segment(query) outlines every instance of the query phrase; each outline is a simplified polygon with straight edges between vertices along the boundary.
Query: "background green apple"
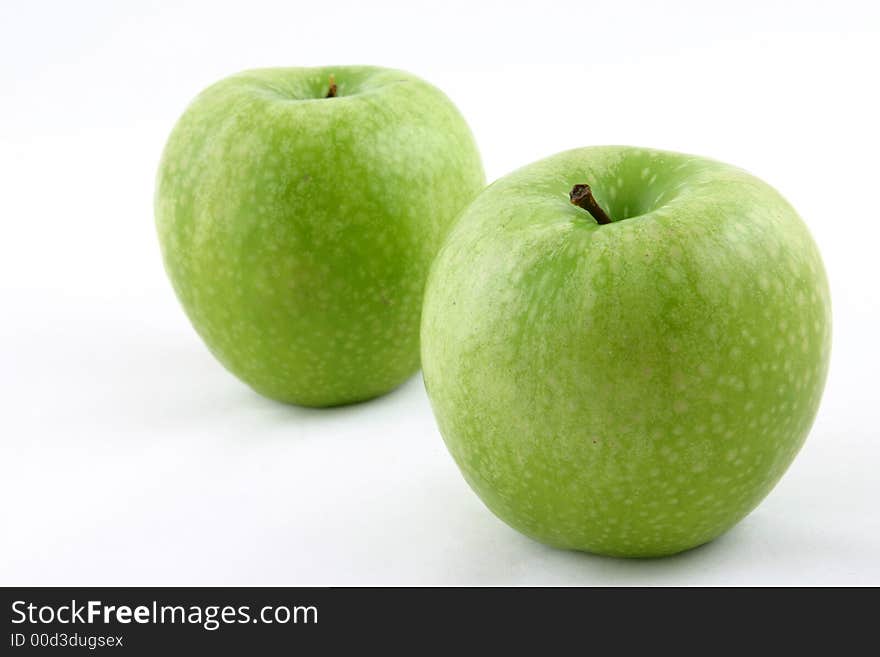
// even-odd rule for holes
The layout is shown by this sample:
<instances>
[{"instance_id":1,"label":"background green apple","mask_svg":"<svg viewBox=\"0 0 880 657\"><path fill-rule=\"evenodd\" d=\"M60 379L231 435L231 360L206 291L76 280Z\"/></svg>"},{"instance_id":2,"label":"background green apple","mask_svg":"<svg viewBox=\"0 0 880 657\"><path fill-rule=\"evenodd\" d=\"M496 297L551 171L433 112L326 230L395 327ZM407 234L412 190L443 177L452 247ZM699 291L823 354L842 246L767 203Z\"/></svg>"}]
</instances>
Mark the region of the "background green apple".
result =
<instances>
[{"instance_id":1,"label":"background green apple","mask_svg":"<svg viewBox=\"0 0 880 657\"><path fill-rule=\"evenodd\" d=\"M441 91L405 72L369 67L327 67L252 70L222 80L199 95L182 116L168 140L159 169L155 201L156 220L166 269L189 319L216 357L232 372L265 396L305 405L324 406L359 401L387 392L417 370L419 321L425 276L451 221L484 185L483 169L471 132L456 109Z\"/></svg>"},{"instance_id":2,"label":"background green apple","mask_svg":"<svg viewBox=\"0 0 880 657\"><path fill-rule=\"evenodd\" d=\"M565 152L514 172L490 186L465 210L434 262L427 286L422 327L422 360L425 382L444 440L467 481L496 515L525 534L555 546L620 556L655 556L678 552L712 540L747 514L774 486L801 447L816 413L827 372L830 346L830 298L821 258L806 228L790 205L769 185L730 165L687 155L625 147L596 147ZM602 226L585 210L568 201L573 186L587 182L613 222Z\"/></svg>"}]
</instances>

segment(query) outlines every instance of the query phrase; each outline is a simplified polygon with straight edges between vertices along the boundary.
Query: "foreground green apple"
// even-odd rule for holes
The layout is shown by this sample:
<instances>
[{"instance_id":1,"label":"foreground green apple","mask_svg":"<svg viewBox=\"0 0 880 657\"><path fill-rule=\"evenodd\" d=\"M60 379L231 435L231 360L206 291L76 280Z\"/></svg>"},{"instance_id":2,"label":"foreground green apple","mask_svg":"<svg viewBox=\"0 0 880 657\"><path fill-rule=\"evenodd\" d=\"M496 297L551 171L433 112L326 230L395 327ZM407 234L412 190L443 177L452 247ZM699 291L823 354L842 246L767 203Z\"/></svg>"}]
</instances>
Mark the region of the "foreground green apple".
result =
<instances>
[{"instance_id":1,"label":"foreground green apple","mask_svg":"<svg viewBox=\"0 0 880 657\"><path fill-rule=\"evenodd\" d=\"M483 171L473 137L458 111L439 90L407 73L374 67L257 69L236 75L207 88L188 108L170 135L159 169L155 202L156 220L166 269L187 315L212 352L231 371L262 394L283 401L322 407L368 399L395 388L419 367L419 312L428 268L452 220L484 185Z\"/></svg>"},{"instance_id":2,"label":"foreground green apple","mask_svg":"<svg viewBox=\"0 0 880 657\"><path fill-rule=\"evenodd\" d=\"M788 203L767 184L732 166L688 155L624 147L596 147L565 152L514 172L485 189L456 223L429 274L422 319L422 361L426 385L444 440L468 482L495 514L521 532L552 545L618 556L658 556L682 551L714 539L750 512L773 487L800 449L815 416L826 377L830 346L830 300L821 258L804 224Z\"/></svg>"}]
</instances>

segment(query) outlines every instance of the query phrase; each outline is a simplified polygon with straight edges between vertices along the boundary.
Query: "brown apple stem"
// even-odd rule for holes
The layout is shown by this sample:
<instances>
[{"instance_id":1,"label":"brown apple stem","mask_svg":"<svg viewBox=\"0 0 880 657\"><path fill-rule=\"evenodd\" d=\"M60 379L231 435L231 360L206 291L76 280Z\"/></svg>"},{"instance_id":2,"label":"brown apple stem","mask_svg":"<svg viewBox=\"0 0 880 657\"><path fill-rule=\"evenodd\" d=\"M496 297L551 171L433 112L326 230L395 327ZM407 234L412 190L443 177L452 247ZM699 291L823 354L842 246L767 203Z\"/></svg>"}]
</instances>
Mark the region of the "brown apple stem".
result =
<instances>
[{"instance_id":1,"label":"brown apple stem","mask_svg":"<svg viewBox=\"0 0 880 657\"><path fill-rule=\"evenodd\" d=\"M596 220L598 224L603 225L613 223L610 218L594 197L591 189L588 184L575 184L570 192L570 199L571 203L579 207L588 211Z\"/></svg>"},{"instance_id":2,"label":"brown apple stem","mask_svg":"<svg viewBox=\"0 0 880 657\"><path fill-rule=\"evenodd\" d=\"M333 98L337 96L337 86L334 75L330 73L329 78L329 88L325 98Z\"/></svg>"}]
</instances>

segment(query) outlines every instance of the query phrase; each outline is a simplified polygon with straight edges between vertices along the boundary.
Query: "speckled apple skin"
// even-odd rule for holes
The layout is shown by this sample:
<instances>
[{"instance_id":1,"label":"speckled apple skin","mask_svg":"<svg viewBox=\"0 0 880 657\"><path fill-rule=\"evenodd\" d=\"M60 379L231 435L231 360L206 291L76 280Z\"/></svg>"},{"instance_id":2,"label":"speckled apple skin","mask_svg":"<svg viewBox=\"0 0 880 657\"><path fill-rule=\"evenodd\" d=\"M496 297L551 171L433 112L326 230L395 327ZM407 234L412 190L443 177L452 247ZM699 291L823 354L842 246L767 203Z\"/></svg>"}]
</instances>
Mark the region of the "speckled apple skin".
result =
<instances>
[{"instance_id":1,"label":"speckled apple skin","mask_svg":"<svg viewBox=\"0 0 880 657\"><path fill-rule=\"evenodd\" d=\"M668 555L700 545L720 535L755 508L781 477L802 445L816 414L827 373L830 349L830 296L822 261L807 228L789 204L771 187L738 168L694 156L624 147L595 147L561 153L515 172L491 185L463 213L434 263L427 286L422 325L422 359L425 382L444 440L468 483L496 515L521 532L553 546L627 557ZM600 227L586 211L569 204L568 193L575 183L589 183L614 222Z\"/></svg>"},{"instance_id":2,"label":"speckled apple skin","mask_svg":"<svg viewBox=\"0 0 880 657\"><path fill-rule=\"evenodd\" d=\"M473 135L457 110L442 92L410 74L381 68L339 66L322 68L284 68L247 71L218 82L199 95L176 124L162 155L155 197L155 215L166 270L192 325L224 366L259 392L274 399L310 406L336 405L368 399L391 390L416 371L419 363L419 324L423 289L428 268L454 217L484 186L484 175ZM326 98L331 73L337 82L338 97Z\"/></svg>"}]
</instances>

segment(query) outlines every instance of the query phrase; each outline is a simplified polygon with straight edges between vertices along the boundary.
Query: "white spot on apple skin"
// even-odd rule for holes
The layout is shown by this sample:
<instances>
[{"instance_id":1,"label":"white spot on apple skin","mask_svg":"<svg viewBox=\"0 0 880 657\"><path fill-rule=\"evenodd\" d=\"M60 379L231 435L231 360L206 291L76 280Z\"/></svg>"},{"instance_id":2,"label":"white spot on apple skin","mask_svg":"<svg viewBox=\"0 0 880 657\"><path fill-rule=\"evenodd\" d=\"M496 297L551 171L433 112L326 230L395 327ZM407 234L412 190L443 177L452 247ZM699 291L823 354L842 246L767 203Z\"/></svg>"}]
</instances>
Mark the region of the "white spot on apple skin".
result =
<instances>
[{"instance_id":1,"label":"white spot on apple skin","mask_svg":"<svg viewBox=\"0 0 880 657\"><path fill-rule=\"evenodd\" d=\"M672 284L675 284L681 281L683 277L681 272L678 268L674 267L668 267L665 272L667 277Z\"/></svg>"}]
</instances>

